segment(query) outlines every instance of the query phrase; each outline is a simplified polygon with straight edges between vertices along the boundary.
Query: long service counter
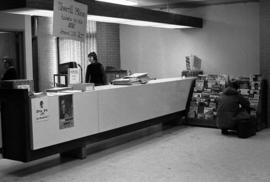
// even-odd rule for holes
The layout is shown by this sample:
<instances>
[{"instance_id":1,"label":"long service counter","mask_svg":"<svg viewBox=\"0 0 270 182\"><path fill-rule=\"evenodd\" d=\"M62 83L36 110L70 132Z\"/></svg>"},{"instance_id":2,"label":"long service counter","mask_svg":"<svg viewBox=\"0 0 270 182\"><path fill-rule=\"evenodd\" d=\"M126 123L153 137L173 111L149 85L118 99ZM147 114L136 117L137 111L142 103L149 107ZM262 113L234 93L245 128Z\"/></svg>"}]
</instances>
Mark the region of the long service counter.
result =
<instances>
[{"instance_id":1,"label":"long service counter","mask_svg":"<svg viewBox=\"0 0 270 182\"><path fill-rule=\"evenodd\" d=\"M184 79L180 78L169 78L165 79L151 80L147 84L126 86L108 85L96 87L95 90L86 92L69 92L50 94L41 97L33 98L29 97L27 90L22 90L18 89L12 90L8 90L4 89L0 90L0 95L2 106L2 118L3 158L27 162L33 160L53 154L60 153L77 148L81 147L88 143L94 142L154 124L182 116L185 114L191 87L194 80L191 78ZM62 97L66 95L71 95L72 99L72 116L69 124L66 128L61 125L59 97ZM36 117L39 105L46 108L46 114L42 117Z\"/></svg>"}]
</instances>

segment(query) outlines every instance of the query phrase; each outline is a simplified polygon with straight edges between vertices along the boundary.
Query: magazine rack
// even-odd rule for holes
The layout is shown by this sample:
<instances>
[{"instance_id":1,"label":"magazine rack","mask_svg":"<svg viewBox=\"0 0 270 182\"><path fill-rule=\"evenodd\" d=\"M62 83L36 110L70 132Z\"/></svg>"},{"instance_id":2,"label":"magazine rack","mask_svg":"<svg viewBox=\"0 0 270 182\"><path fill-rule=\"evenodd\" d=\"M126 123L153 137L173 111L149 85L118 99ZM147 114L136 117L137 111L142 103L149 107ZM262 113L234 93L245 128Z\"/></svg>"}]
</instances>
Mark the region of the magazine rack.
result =
<instances>
[{"instance_id":1,"label":"magazine rack","mask_svg":"<svg viewBox=\"0 0 270 182\"><path fill-rule=\"evenodd\" d=\"M188 116L186 124L190 125L199 126L211 127L216 128L216 118L217 102L217 98L219 97L226 85L226 80L229 79L224 77L223 79L221 75L200 75L195 82L195 83L188 113ZM257 132L267 127L267 112L266 107L267 103L267 87L266 80L254 78L259 75L254 75L249 78L243 77L240 81L240 93L249 100L252 108L251 113L252 118L256 119Z\"/></svg>"}]
</instances>

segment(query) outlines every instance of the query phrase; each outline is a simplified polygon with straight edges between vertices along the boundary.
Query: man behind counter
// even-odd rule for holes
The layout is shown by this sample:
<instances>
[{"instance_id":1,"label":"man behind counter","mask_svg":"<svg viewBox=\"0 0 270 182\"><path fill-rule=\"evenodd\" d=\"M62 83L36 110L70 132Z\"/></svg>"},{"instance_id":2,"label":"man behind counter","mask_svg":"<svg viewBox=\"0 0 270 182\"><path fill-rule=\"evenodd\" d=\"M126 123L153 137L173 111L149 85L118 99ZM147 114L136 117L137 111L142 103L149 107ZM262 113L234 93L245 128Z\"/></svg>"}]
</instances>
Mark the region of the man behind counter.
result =
<instances>
[{"instance_id":1,"label":"man behind counter","mask_svg":"<svg viewBox=\"0 0 270 182\"><path fill-rule=\"evenodd\" d=\"M90 63L87 67L85 81L87 83L93 83L96 85L94 86L105 85L106 83L106 78L104 68L102 64L98 62L97 58L97 54L94 52L92 52L88 54L88 59Z\"/></svg>"},{"instance_id":2,"label":"man behind counter","mask_svg":"<svg viewBox=\"0 0 270 182\"><path fill-rule=\"evenodd\" d=\"M5 72L2 77L2 80L12 80L17 79L17 74L16 70L13 65L13 59L8 57L4 57L2 60L4 64L4 68Z\"/></svg>"}]
</instances>

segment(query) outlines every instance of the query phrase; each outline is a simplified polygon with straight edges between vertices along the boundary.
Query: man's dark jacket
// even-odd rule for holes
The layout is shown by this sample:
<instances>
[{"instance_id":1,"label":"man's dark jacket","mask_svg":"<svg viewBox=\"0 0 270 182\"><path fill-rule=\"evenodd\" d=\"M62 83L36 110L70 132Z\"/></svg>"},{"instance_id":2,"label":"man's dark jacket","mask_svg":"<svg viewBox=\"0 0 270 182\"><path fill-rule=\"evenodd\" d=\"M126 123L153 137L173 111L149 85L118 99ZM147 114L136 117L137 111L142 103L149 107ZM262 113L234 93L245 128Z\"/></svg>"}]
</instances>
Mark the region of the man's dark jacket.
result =
<instances>
[{"instance_id":1,"label":"man's dark jacket","mask_svg":"<svg viewBox=\"0 0 270 182\"><path fill-rule=\"evenodd\" d=\"M17 79L17 75L16 71L14 67L9 67L11 68L8 68L4 75L3 74L2 80L12 80Z\"/></svg>"},{"instance_id":2,"label":"man's dark jacket","mask_svg":"<svg viewBox=\"0 0 270 182\"><path fill-rule=\"evenodd\" d=\"M240 119L246 119L250 118L248 113L250 109L250 105L248 100L244 98L241 94L237 92L237 90L231 87L227 87L223 92L218 101L217 116L217 127L221 129L231 129L236 127L236 122Z\"/></svg>"}]
</instances>

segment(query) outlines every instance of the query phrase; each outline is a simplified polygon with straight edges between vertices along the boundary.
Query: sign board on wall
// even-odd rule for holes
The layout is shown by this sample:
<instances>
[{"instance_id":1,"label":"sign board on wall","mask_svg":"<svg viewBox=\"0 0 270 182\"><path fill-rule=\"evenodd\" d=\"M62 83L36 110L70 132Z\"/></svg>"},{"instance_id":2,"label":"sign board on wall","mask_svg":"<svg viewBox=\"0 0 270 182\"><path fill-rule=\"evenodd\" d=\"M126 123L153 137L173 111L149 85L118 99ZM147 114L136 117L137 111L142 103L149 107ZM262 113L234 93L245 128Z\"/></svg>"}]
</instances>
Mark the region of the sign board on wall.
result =
<instances>
[{"instance_id":1,"label":"sign board on wall","mask_svg":"<svg viewBox=\"0 0 270 182\"><path fill-rule=\"evenodd\" d=\"M53 26L53 35L58 37L72 39L82 41L85 41L86 31L87 15L88 9L87 5L80 3L76 2L73 0L54 0L54 5Z\"/></svg>"}]
</instances>

